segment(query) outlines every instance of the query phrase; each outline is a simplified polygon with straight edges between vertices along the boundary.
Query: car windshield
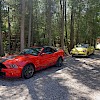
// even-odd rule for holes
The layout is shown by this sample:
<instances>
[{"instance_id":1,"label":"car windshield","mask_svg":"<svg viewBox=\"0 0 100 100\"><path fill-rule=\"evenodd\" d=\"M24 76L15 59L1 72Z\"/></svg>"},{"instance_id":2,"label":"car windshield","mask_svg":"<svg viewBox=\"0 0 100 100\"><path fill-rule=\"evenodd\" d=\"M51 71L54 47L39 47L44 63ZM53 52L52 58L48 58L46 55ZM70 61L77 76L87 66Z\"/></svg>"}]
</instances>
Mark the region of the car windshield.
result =
<instances>
[{"instance_id":1,"label":"car windshield","mask_svg":"<svg viewBox=\"0 0 100 100\"><path fill-rule=\"evenodd\" d=\"M36 56L39 54L42 48L31 48L27 49L24 49L24 50L20 52L20 55L26 54L30 54Z\"/></svg>"},{"instance_id":2,"label":"car windshield","mask_svg":"<svg viewBox=\"0 0 100 100\"><path fill-rule=\"evenodd\" d=\"M80 44L76 45L77 48L81 48L79 47L84 48L88 48L89 45L87 44Z\"/></svg>"}]
</instances>

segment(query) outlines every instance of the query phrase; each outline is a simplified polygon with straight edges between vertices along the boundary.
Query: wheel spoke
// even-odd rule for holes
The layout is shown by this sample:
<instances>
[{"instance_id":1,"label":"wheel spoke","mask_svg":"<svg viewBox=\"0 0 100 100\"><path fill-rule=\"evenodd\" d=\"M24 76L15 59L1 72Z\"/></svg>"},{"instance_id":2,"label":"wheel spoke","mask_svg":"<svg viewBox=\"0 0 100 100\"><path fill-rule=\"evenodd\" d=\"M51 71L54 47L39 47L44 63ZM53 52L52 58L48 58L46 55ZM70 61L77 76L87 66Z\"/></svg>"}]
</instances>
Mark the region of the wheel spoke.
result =
<instances>
[{"instance_id":1,"label":"wheel spoke","mask_svg":"<svg viewBox=\"0 0 100 100\"><path fill-rule=\"evenodd\" d=\"M29 78L33 76L34 70L33 66L31 65L27 65L24 69L23 73L25 78Z\"/></svg>"},{"instance_id":2,"label":"wheel spoke","mask_svg":"<svg viewBox=\"0 0 100 100\"><path fill-rule=\"evenodd\" d=\"M59 58L57 62L57 65L55 66L61 67L62 65L62 58Z\"/></svg>"}]
</instances>

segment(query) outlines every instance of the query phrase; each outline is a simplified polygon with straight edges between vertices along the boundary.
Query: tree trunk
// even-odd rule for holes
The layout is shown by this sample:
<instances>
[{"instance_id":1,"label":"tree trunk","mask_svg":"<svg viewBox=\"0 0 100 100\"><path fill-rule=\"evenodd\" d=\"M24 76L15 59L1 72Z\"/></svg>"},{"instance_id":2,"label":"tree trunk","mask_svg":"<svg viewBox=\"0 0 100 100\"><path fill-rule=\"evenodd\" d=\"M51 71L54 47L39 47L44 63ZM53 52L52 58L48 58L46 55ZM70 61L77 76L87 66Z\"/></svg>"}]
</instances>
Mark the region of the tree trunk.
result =
<instances>
[{"instance_id":1,"label":"tree trunk","mask_svg":"<svg viewBox=\"0 0 100 100\"><path fill-rule=\"evenodd\" d=\"M79 42L79 28L77 29L77 32L76 32L76 44L81 43ZM79 26L78 26L79 27Z\"/></svg>"},{"instance_id":2,"label":"tree trunk","mask_svg":"<svg viewBox=\"0 0 100 100\"><path fill-rule=\"evenodd\" d=\"M11 41L11 33L10 24L9 11L9 6L8 9L8 41L9 45L8 50L10 54L10 46L11 48L10 44L11 45L10 39Z\"/></svg>"},{"instance_id":3,"label":"tree trunk","mask_svg":"<svg viewBox=\"0 0 100 100\"><path fill-rule=\"evenodd\" d=\"M64 0L60 0L60 6L61 6L61 47L64 50ZM63 2L62 2L63 1ZM63 3L63 4L62 3Z\"/></svg>"},{"instance_id":4,"label":"tree trunk","mask_svg":"<svg viewBox=\"0 0 100 100\"><path fill-rule=\"evenodd\" d=\"M52 1L50 0L46 0L47 4L46 7L47 5L47 11L46 15L47 27L48 39L48 45L51 46L52 44L51 40L52 41L51 26L51 21L52 17L51 10Z\"/></svg>"},{"instance_id":5,"label":"tree trunk","mask_svg":"<svg viewBox=\"0 0 100 100\"><path fill-rule=\"evenodd\" d=\"M29 14L29 28L28 41L28 47L30 47L31 41L32 29L32 3L33 5L32 0L29 0L29 8L30 6L29 11L30 9Z\"/></svg>"},{"instance_id":6,"label":"tree trunk","mask_svg":"<svg viewBox=\"0 0 100 100\"><path fill-rule=\"evenodd\" d=\"M2 32L1 28L2 24L1 23L1 0L0 2L0 56L2 56L4 54L2 41Z\"/></svg>"},{"instance_id":7,"label":"tree trunk","mask_svg":"<svg viewBox=\"0 0 100 100\"><path fill-rule=\"evenodd\" d=\"M71 12L71 19L70 32L70 50L73 48L74 44L74 16L73 7L72 5Z\"/></svg>"},{"instance_id":8,"label":"tree trunk","mask_svg":"<svg viewBox=\"0 0 100 100\"><path fill-rule=\"evenodd\" d=\"M65 43L67 47L69 53L70 46L69 48L69 45L68 41L67 28L67 20L66 9L67 9L66 4L66 0L65 1L65 33L66 41L65 42L67 43Z\"/></svg>"},{"instance_id":9,"label":"tree trunk","mask_svg":"<svg viewBox=\"0 0 100 100\"><path fill-rule=\"evenodd\" d=\"M31 46L35 45L34 44L34 33L33 22L34 18L32 13L32 24L31 22L32 28L31 26L32 30L31 28L31 35L32 33L31 38Z\"/></svg>"},{"instance_id":10,"label":"tree trunk","mask_svg":"<svg viewBox=\"0 0 100 100\"><path fill-rule=\"evenodd\" d=\"M67 40L67 21L66 10L66 0L65 1L65 28L66 38L66 42Z\"/></svg>"},{"instance_id":11,"label":"tree trunk","mask_svg":"<svg viewBox=\"0 0 100 100\"><path fill-rule=\"evenodd\" d=\"M21 49L20 47L21 51L24 49L24 44L25 46L24 41L25 43L24 38L24 29L25 25L24 27L25 19L25 0L21 0L22 9L21 22L21 39L20 37L21 41L20 39L21 43Z\"/></svg>"},{"instance_id":12,"label":"tree trunk","mask_svg":"<svg viewBox=\"0 0 100 100\"><path fill-rule=\"evenodd\" d=\"M77 26L76 37L76 44L80 43L79 38L79 26L80 16L77 17L79 18L77 22Z\"/></svg>"},{"instance_id":13,"label":"tree trunk","mask_svg":"<svg viewBox=\"0 0 100 100\"><path fill-rule=\"evenodd\" d=\"M76 44L80 43L80 36L79 38L80 34L79 36L80 27L80 23L81 19L80 21L81 14L81 10L80 5L78 8L79 12L78 10L78 14L77 18L78 16L77 21L77 25L76 38Z\"/></svg>"}]
</instances>

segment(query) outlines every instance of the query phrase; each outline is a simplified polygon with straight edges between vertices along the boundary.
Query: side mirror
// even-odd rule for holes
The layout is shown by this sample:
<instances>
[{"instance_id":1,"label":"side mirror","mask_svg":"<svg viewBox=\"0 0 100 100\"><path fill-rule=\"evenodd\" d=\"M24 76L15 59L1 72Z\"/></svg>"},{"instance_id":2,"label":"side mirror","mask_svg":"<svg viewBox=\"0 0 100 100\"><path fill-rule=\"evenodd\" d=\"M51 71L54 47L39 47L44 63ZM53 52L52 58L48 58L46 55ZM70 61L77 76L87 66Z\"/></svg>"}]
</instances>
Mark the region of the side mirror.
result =
<instances>
[{"instance_id":1,"label":"side mirror","mask_svg":"<svg viewBox=\"0 0 100 100\"><path fill-rule=\"evenodd\" d=\"M46 53L42 53L41 56L47 55L46 54Z\"/></svg>"}]
</instances>

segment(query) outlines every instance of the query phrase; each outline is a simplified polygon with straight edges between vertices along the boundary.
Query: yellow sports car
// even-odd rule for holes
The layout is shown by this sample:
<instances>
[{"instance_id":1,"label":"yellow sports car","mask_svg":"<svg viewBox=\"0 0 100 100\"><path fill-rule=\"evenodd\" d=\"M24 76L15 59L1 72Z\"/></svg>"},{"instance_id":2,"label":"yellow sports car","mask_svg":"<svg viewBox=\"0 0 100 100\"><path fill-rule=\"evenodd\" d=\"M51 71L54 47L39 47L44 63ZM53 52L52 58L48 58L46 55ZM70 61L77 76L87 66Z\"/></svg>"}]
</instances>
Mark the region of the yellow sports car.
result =
<instances>
[{"instance_id":1,"label":"yellow sports car","mask_svg":"<svg viewBox=\"0 0 100 100\"><path fill-rule=\"evenodd\" d=\"M71 53L72 56L89 56L90 54L94 54L94 47L89 45L90 44L77 44L79 45L75 45L73 49L72 49L70 53Z\"/></svg>"}]
</instances>

